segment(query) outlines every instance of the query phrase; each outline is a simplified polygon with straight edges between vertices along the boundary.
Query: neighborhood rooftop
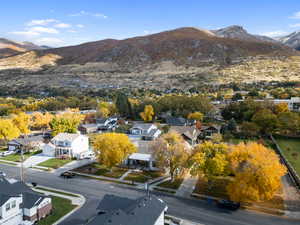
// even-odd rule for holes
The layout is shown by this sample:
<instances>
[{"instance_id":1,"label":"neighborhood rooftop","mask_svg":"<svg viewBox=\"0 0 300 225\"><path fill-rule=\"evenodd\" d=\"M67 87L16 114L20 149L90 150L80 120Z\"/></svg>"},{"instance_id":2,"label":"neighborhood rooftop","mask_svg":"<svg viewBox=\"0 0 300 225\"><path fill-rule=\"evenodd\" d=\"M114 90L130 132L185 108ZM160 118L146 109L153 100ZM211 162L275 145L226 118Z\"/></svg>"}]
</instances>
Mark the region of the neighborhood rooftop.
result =
<instances>
[{"instance_id":1,"label":"neighborhood rooftop","mask_svg":"<svg viewBox=\"0 0 300 225\"><path fill-rule=\"evenodd\" d=\"M64 133L60 133L54 137L53 140L56 141L69 141L71 142L77 138L80 137L80 134Z\"/></svg>"}]
</instances>

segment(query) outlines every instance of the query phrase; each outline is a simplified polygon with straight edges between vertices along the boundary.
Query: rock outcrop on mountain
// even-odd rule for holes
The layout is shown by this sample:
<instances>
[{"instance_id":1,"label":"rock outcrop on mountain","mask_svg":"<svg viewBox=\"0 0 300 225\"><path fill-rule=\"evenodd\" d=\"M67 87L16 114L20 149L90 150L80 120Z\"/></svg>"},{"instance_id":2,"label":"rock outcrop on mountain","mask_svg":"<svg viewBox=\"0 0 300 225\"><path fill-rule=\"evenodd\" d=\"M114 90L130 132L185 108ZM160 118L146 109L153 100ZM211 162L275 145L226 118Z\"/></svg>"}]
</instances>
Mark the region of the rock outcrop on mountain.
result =
<instances>
[{"instance_id":1,"label":"rock outcrop on mountain","mask_svg":"<svg viewBox=\"0 0 300 225\"><path fill-rule=\"evenodd\" d=\"M216 36L220 37L236 39L245 41L262 42L268 42L277 43L279 42L267 36L255 35L251 34L246 31L242 26L233 25L228 27L216 30L212 30L212 31Z\"/></svg>"},{"instance_id":2,"label":"rock outcrop on mountain","mask_svg":"<svg viewBox=\"0 0 300 225\"><path fill-rule=\"evenodd\" d=\"M279 41L284 44L292 48L294 48L298 50L300 50L300 31L295 31L297 32L294 32L286 36L285 36L278 38Z\"/></svg>"}]
</instances>

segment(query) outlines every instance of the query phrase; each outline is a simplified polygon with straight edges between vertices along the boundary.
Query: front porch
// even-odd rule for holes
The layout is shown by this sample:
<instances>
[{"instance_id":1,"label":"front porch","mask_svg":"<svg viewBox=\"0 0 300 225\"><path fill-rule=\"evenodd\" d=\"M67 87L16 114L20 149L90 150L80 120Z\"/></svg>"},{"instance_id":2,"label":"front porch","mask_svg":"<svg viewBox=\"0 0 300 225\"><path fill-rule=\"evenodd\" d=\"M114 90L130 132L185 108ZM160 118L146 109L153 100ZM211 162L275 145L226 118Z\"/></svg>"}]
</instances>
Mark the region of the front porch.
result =
<instances>
[{"instance_id":1,"label":"front porch","mask_svg":"<svg viewBox=\"0 0 300 225\"><path fill-rule=\"evenodd\" d=\"M55 148L55 157L60 158L60 157L73 158L72 149L67 147L59 147Z\"/></svg>"},{"instance_id":2,"label":"front porch","mask_svg":"<svg viewBox=\"0 0 300 225\"><path fill-rule=\"evenodd\" d=\"M149 171L154 171L159 170L159 169L155 167L155 163L151 155L149 154L138 153L134 153L130 155L127 160L126 159L124 165L131 169L137 169Z\"/></svg>"}]
</instances>

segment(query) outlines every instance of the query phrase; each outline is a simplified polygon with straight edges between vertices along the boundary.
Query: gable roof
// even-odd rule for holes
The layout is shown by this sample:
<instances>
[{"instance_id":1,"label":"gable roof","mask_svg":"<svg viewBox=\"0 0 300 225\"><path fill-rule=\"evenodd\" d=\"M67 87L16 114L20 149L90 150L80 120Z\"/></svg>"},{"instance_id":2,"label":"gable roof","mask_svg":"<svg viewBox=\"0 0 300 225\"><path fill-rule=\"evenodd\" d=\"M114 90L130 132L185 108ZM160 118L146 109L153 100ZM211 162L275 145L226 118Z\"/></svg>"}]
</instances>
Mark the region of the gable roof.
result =
<instances>
[{"instance_id":1,"label":"gable roof","mask_svg":"<svg viewBox=\"0 0 300 225\"><path fill-rule=\"evenodd\" d=\"M13 139L12 141L8 142L8 145L24 145L22 146L30 144L33 142L42 142L44 141L44 137L41 135L37 135L39 136L33 136L21 138Z\"/></svg>"},{"instance_id":2,"label":"gable roof","mask_svg":"<svg viewBox=\"0 0 300 225\"><path fill-rule=\"evenodd\" d=\"M9 198L19 196L22 194L23 198L23 207L26 208L31 208L39 202L38 200L42 200L47 196L38 193L34 191L30 188L24 183L20 181L15 181L13 182L4 177L0 177L0 206L6 202Z\"/></svg>"},{"instance_id":3,"label":"gable roof","mask_svg":"<svg viewBox=\"0 0 300 225\"><path fill-rule=\"evenodd\" d=\"M171 126L170 129L172 131L174 131L180 134L185 136L187 138L191 140L194 140L198 138L196 137L198 137L200 133L199 129L198 129L194 126Z\"/></svg>"},{"instance_id":4,"label":"gable roof","mask_svg":"<svg viewBox=\"0 0 300 225\"><path fill-rule=\"evenodd\" d=\"M80 136L81 136L80 134L72 133L60 133L58 134L51 140L56 141L65 141L72 142Z\"/></svg>"},{"instance_id":5,"label":"gable roof","mask_svg":"<svg viewBox=\"0 0 300 225\"><path fill-rule=\"evenodd\" d=\"M127 198L123 198L111 195L106 195L100 203L97 209L107 213L97 215L90 223L89 221L88 225L141 225L153 225L161 214L167 209L167 205L161 200L154 196L145 196L135 200L132 200Z\"/></svg>"}]
</instances>

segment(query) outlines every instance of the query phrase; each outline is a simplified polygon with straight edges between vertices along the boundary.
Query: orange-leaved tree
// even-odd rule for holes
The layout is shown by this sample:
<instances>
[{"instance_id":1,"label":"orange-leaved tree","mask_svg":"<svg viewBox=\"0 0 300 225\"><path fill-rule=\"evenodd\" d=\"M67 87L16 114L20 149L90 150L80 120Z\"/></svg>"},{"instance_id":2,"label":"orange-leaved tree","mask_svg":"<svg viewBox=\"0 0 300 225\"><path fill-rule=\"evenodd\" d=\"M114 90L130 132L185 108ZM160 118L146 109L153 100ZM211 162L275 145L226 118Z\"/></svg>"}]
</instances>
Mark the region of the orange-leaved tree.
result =
<instances>
[{"instance_id":1,"label":"orange-leaved tree","mask_svg":"<svg viewBox=\"0 0 300 225\"><path fill-rule=\"evenodd\" d=\"M234 180L226 187L231 200L241 202L252 202L272 199L275 194L281 187L281 177L285 175L286 169L280 162L279 158L275 152L261 144L253 142L246 144L242 143L234 146L228 156L232 171L234 175Z\"/></svg>"}]
</instances>

